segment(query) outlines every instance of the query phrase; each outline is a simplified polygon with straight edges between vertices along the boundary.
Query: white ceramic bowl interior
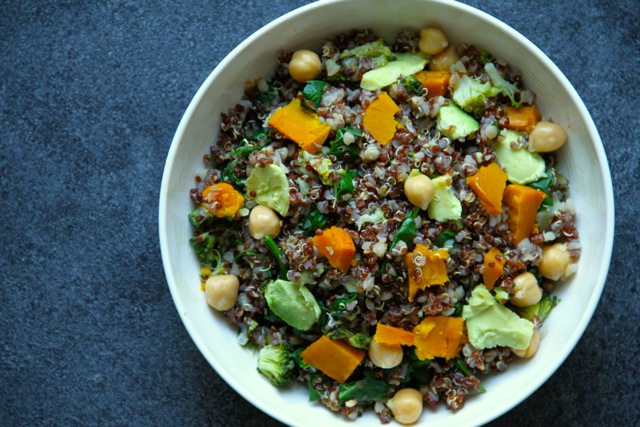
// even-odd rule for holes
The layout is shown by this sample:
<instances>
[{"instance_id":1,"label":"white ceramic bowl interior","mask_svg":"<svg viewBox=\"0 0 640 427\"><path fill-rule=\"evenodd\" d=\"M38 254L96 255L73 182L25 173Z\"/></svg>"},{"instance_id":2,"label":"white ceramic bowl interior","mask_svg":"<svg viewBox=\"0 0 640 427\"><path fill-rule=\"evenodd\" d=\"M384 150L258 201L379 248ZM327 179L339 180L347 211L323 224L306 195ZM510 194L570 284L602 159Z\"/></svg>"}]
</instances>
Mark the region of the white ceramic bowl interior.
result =
<instances>
[{"instance_id":1,"label":"white ceramic bowl interior","mask_svg":"<svg viewBox=\"0 0 640 427\"><path fill-rule=\"evenodd\" d=\"M569 135L569 141L559 153L560 170L571 179L571 192L577 211L577 219L583 251L578 270L573 279L556 293L562 300L540 331L543 339L539 353L530 361L514 363L506 373L491 376L483 380L487 393L469 398L463 410L455 414L443 407L435 410L425 409L419 425L454 426L481 425L505 413L533 393L565 360L583 333L599 300L608 270L612 248L614 219L613 196L609 170L602 144L591 117L574 89L557 67L527 39L495 18L468 6L447 0L324 0L295 10L260 29L230 53L215 69L202 85L189 106L178 128L167 158L161 188L159 215L160 246L168 284L178 311L189 333L204 356L223 379L248 401L278 420L292 426L351 426L355 425L317 403L309 403L306 387L300 386L285 390L274 389L256 370L256 354L237 345L237 332L207 306L199 284L199 266L187 240L193 232L186 216L192 208L189 193L194 184L194 177L205 170L202 158L218 134L220 113L225 112L241 98L245 81L273 74L278 53L285 49L291 51L301 48L319 49L325 39L354 28L370 28L388 39L404 28L419 29L429 25L437 25L445 31L451 41L470 43L487 50L522 72L525 84L537 94L537 104L544 115L564 125ZM378 425L377 417L369 412L357 424Z\"/></svg>"}]
</instances>

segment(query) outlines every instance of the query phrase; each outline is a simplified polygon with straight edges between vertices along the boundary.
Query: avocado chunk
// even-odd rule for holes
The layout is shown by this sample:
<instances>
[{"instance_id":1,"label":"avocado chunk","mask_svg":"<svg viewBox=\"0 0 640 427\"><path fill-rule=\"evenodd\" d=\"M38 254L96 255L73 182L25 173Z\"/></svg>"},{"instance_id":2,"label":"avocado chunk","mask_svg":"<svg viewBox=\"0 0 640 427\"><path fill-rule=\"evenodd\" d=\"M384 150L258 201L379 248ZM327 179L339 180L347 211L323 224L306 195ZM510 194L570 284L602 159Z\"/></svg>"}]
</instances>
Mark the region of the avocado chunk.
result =
<instances>
[{"instance_id":1,"label":"avocado chunk","mask_svg":"<svg viewBox=\"0 0 640 427\"><path fill-rule=\"evenodd\" d=\"M460 200L455 196L451 188L452 180L451 176L447 175L442 175L431 180L435 188L435 194L427 209L428 216L432 219L440 222L450 220L461 219L462 209Z\"/></svg>"},{"instance_id":2,"label":"avocado chunk","mask_svg":"<svg viewBox=\"0 0 640 427\"><path fill-rule=\"evenodd\" d=\"M536 181L545 176L545 161L539 154L528 151L526 148L512 149L511 142L517 142L519 138L523 136L523 133L511 130L506 130L501 132L495 144L493 149L497 162L503 169L507 173L509 181L516 184L527 184Z\"/></svg>"},{"instance_id":3,"label":"avocado chunk","mask_svg":"<svg viewBox=\"0 0 640 427\"><path fill-rule=\"evenodd\" d=\"M534 326L532 322L522 318L498 302L487 289L484 285L478 285L473 290L468 305L463 307L462 316L465 320L470 344L479 349L493 348L499 346L510 347L517 350L524 350L528 348L533 334Z\"/></svg>"},{"instance_id":4,"label":"avocado chunk","mask_svg":"<svg viewBox=\"0 0 640 427\"><path fill-rule=\"evenodd\" d=\"M265 293L265 298L270 309L285 322L291 326L302 331L307 331L316 323L321 314L320 308L312 293L303 285L296 283L283 280L276 280L267 285Z\"/></svg>"},{"instance_id":5,"label":"avocado chunk","mask_svg":"<svg viewBox=\"0 0 640 427\"><path fill-rule=\"evenodd\" d=\"M401 77L411 75L423 70L427 62L427 58L423 54L405 53L398 53L395 60L389 62L383 66L364 73L360 85L362 89L372 91L381 89L399 80Z\"/></svg>"},{"instance_id":6,"label":"avocado chunk","mask_svg":"<svg viewBox=\"0 0 640 427\"><path fill-rule=\"evenodd\" d=\"M441 133L453 140L465 138L478 130L479 124L472 116L466 113L452 103L441 107L438 113L437 128Z\"/></svg>"},{"instance_id":7,"label":"avocado chunk","mask_svg":"<svg viewBox=\"0 0 640 427\"><path fill-rule=\"evenodd\" d=\"M289 208L289 184L285 173L282 168L274 164L270 164L263 168L257 167L252 170L247 180L246 185L247 195L260 204L271 208L283 216L287 215ZM253 192L255 196L250 196Z\"/></svg>"}]
</instances>

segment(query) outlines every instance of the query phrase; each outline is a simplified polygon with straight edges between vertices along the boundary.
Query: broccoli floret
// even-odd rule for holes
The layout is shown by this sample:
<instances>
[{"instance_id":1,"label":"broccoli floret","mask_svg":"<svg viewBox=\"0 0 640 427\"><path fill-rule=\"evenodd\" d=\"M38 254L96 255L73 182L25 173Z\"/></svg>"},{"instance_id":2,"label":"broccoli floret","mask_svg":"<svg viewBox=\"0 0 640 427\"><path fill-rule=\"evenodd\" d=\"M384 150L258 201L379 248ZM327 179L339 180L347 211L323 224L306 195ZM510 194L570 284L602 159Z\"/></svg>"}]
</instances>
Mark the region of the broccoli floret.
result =
<instances>
[{"instance_id":1,"label":"broccoli floret","mask_svg":"<svg viewBox=\"0 0 640 427\"><path fill-rule=\"evenodd\" d=\"M272 385L279 387L291 384L295 379L295 371L296 365L295 360L291 346L281 342L278 346L268 345L262 348L258 355L258 371L268 379Z\"/></svg>"},{"instance_id":2,"label":"broccoli floret","mask_svg":"<svg viewBox=\"0 0 640 427\"><path fill-rule=\"evenodd\" d=\"M363 44L364 45L357 46L352 49L348 49L343 51L340 56L341 59L352 57L358 58L367 57L375 58L378 57L382 57L388 60L392 55L391 49L385 45L383 39L379 39L375 41Z\"/></svg>"},{"instance_id":3,"label":"broccoli floret","mask_svg":"<svg viewBox=\"0 0 640 427\"><path fill-rule=\"evenodd\" d=\"M218 252L216 250L216 245L217 241L216 236L208 232L206 232L190 238L190 242L194 249L198 258L199 262L202 267L209 267L217 265L220 257Z\"/></svg>"},{"instance_id":4,"label":"broccoli floret","mask_svg":"<svg viewBox=\"0 0 640 427\"><path fill-rule=\"evenodd\" d=\"M515 99L515 93L519 91L514 85L503 78L498 71L493 63L487 63L485 66L485 70L489 76L491 80L493 86L499 90L502 94L509 97L511 101L512 106L517 108L521 106L522 102Z\"/></svg>"},{"instance_id":5,"label":"broccoli floret","mask_svg":"<svg viewBox=\"0 0 640 427\"><path fill-rule=\"evenodd\" d=\"M488 98L495 97L500 91L489 83L482 83L479 79L474 79L466 75L465 75L460 78L459 86L454 89L452 97L453 101L463 110L470 113L476 113L481 112L487 102Z\"/></svg>"},{"instance_id":6,"label":"broccoli floret","mask_svg":"<svg viewBox=\"0 0 640 427\"><path fill-rule=\"evenodd\" d=\"M557 297L551 297L548 295L546 295L537 303L533 305L525 307L516 307L515 310L519 315L521 317L531 321L536 321L543 322L549 315L552 310L558 303Z\"/></svg>"},{"instance_id":7,"label":"broccoli floret","mask_svg":"<svg viewBox=\"0 0 640 427\"><path fill-rule=\"evenodd\" d=\"M423 91L423 87L421 82L416 78L412 76L405 76L401 81L402 85L406 88L407 92L414 95L421 96Z\"/></svg>"},{"instance_id":8,"label":"broccoli floret","mask_svg":"<svg viewBox=\"0 0 640 427\"><path fill-rule=\"evenodd\" d=\"M193 227L197 228L203 225L207 221L212 218L211 214L205 210L203 206L199 206L199 207L195 209L188 214L188 218Z\"/></svg>"}]
</instances>

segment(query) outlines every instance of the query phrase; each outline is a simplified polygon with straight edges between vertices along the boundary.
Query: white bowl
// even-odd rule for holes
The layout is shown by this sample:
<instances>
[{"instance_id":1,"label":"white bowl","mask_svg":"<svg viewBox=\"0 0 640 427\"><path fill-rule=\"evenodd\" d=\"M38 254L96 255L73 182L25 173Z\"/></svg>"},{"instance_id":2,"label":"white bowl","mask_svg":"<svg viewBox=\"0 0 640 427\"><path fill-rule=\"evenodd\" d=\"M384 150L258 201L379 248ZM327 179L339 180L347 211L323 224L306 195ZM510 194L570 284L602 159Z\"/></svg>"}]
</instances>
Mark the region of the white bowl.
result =
<instances>
[{"instance_id":1,"label":"white bowl","mask_svg":"<svg viewBox=\"0 0 640 427\"><path fill-rule=\"evenodd\" d=\"M392 38L400 29L411 28L418 29L434 24L442 28L453 42L467 42L487 50L522 72L525 84L537 94L537 104L543 114L564 125L569 135L569 141L559 153L559 169L570 179L571 196L575 203L578 228L583 249L577 274L556 293L562 300L540 331L543 339L539 353L531 360L515 363L504 373L490 376L482 381L488 392L468 399L463 409L456 414L442 407L436 410L425 409L419 425L458 426L479 425L489 422L514 407L530 395L555 372L575 346L590 320L600 297L609 267L614 231L613 195L610 174L602 143L588 111L572 86L550 59L524 37L500 21L471 7L448 0L323 0L290 12L260 29L231 52L214 70L195 95L179 125L167 157L161 189L159 212L159 227L161 251L168 284L178 311L189 333L204 356L223 379L248 401L274 418L293 426L351 426L355 425L317 403L308 403L308 390L302 386L282 391L271 386L256 370L256 354L237 345L237 332L208 308L199 285L199 267L188 241L193 232L186 216L192 208L189 193L194 184L194 176L205 172L202 158L218 134L220 113L225 112L242 97L245 82L274 73L277 55L283 50L292 51L301 48L319 49L325 39L354 28L371 28L384 38ZM377 417L371 412L355 423L379 425Z\"/></svg>"}]
</instances>

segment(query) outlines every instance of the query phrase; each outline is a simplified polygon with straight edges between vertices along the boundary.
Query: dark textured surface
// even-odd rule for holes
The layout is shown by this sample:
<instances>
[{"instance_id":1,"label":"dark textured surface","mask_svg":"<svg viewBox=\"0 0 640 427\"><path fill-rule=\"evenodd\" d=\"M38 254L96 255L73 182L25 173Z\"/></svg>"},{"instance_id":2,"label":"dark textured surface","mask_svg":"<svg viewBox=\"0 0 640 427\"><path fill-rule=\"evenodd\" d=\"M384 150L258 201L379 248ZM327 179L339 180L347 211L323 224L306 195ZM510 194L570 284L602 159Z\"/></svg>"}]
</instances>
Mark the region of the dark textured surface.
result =
<instances>
[{"instance_id":1,"label":"dark textured surface","mask_svg":"<svg viewBox=\"0 0 640 427\"><path fill-rule=\"evenodd\" d=\"M176 128L192 96L216 64L246 36L280 15L306 3L301 0L223 2L217 1L144 1L0 1L0 211L2 215L0 245L0 425L157 425L272 426L281 425L246 402L219 378L198 351L183 326L173 304L162 270L157 234L158 193L166 154ZM490 425L544 426L640 425L639 310L638 280L640 263L637 215L639 211L638 72L640 53L640 6L636 0L559 2L547 0L531 3L490 0L467 2L497 17L527 36L555 62L574 85L590 111L601 134L612 170L617 211L615 245L608 281L593 320L572 354L551 379L519 406Z\"/></svg>"}]
</instances>

